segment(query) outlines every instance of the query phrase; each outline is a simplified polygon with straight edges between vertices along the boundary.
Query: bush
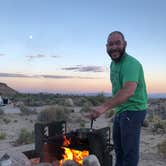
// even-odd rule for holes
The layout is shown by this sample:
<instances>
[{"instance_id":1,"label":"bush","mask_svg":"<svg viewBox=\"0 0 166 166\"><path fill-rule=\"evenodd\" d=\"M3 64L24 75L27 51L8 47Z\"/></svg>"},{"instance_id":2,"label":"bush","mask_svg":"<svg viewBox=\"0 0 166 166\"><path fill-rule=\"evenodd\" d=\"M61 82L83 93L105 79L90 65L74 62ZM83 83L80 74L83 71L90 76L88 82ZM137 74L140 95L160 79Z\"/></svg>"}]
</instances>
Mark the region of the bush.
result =
<instances>
[{"instance_id":1,"label":"bush","mask_svg":"<svg viewBox=\"0 0 166 166\"><path fill-rule=\"evenodd\" d=\"M152 113L147 117L149 118L147 118L149 122L155 122L155 123L159 121L161 118L157 115L156 115L153 113Z\"/></svg>"},{"instance_id":2,"label":"bush","mask_svg":"<svg viewBox=\"0 0 166 166\"><path fill-rule=\"evenodd\" d=\"M3 115L4 114L4 110L0 109L0 115Z\"/></svg>"},{"instance_id":3,"label":"bush","mask_svg":"<svg viewBox=\"0 0 166 166\"><path fill-rule=\"evenodd\" d=\"M87 101L91 103L93 106L97 106L101 104L106 101L106 98L103 93L100 93L96 96L88 96L86 97Z\"/></svg>"},{"instance_id":4,"label":"bush","mask_svg":"<svg viewBox=\"0 0 166 166\"><path fill-rule=\"evenodd\" d=\"M7 124L11 122L11 120L7 118L4 118L3 120L5 124Z\"/></svg>"},{"instance_id":5,"label":"bush","mask_svg":"<svg viewBox=\"0 0 166 166\"><path fill-rule=\"evenodd\" d=\"M149 125L149 123L147 119L145 119L142 125L144 127L148 127Z\"/></svg>"},{"instance_id":6,"label":"bush","mask_svg":"<svg viewBox=\"0 0 166 166\"><path fill-rule=\"evenodd\" d=\"M6 138L6 133L2 132L0 134L0 140L2 140Z\"/></svg>"},{"instance_id":7,"label":"bush","mask_svg":"<svg viewBox=\"0 0 166 166\"><path fill-rule=\"evenodd\" d=\"M29 111L28 107L24 106L25 105L21 105L20 108L20 112L25 115L29 115L30 111Z\"/></svg>"},{"instance_id":8,"label":"bush","mask_svg":"<svg viewBox=\"0 0 166 166\"><path fill-rule=\"evenodd\" d=\"M166 158L166 140L163 141L163 142L157 145L159 153L162 155L163 155L164 158Z\"/></svg>"},{"instance_id":9,"label":"bush","mask_svg":"<svg viewBox=\"0 0 166 166\"><path fill-rule=\"evenodd\" d=\"M83 128L85 127L85 121L84 120L80 120L80 127Z\"/></svg>"},{"instance_id":10,"label":"bush","mask_svg":"<svg viewBox=\"0 0 166 166\"><path fill-rule=\"evenodd\" d=\"M90 106L86 105L85 105L81 108L80 113L87 113L91 111Z\"/></svg>"},{"instance_id":11,"label":"bush","mask_svg":"<svg viewBox=\"0 0 166 166\"><path fill-rule=\"evenodd\" d=\"M17 144L15 145L29 144L34 142L34 132L29 132L27 129L23 128L22 128L19 134L19 136L15 143Z\"/></svg>"},{"instance_id":12,"label":"bush","mask_svg":"<svg viewBox=\"0 0 166 166\"><path fill-rule=\"evenodd\" d=\"M69 110L64 108L65 107L52 107L48 108L40 112L37 118L38 121L44 123L49 123L55 121L68 121L69 119L70 112Z\"/></svg>"},{"instance_id":13,"label":"bush","mask_svg":"<svg viewBox=\"0 0 166 166\"><path fill-rule=\"evenodd\" d=\"M19 121L17 120L12 121L15 123L16 123Z\"/></svg>"},{"instance_id":14,"label":"bush","mask_svg":"<svg viewBox=\"0 0 166 166\"><path fill-rule=\"evenodd\" d=\"M161 120L157 121L157 122L153 124L152 131L154 132L161 133L165 133L166 131L166 120Z\"/></svg>"},{"instance_id":15,"label":"bush","mask_svg":"<svg viewBox=\"0 0 166 166\"><path fill-rule=\"evenodd\" d=\"M111 109L107 111L105 115L106 118L112 118L114 114L114 110Z\"/></svg>"},{"instance_id":16,"label":"bush","mask_svg":"<svg viewBox=\"0 0 166 166\"><path fill-rule=\"evenodd\" d=\"M73 100L75 106L83 106L86 101L87 103L87 99L84 97L78 97Z\"/></svg>"}]
</instances>

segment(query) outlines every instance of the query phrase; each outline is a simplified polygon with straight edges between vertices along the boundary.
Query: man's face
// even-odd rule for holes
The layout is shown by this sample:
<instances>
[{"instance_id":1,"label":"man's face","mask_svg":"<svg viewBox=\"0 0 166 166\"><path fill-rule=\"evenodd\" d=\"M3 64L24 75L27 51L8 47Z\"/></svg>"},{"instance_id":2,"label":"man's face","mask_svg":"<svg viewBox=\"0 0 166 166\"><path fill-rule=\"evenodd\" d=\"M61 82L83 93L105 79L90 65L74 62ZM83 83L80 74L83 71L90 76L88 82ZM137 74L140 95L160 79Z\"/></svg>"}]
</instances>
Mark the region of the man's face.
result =
<instances>
[{"instance_id":1,"label":"man's face","mask_svg":"<svg viewBox=\"0 0 166 166\"><path fill-rule=\"evenodd\" d=\"M113 61L114 60L115 62L119 62L124 53L125 53L126 43L122 37L119 33L113 33L112 35L108 37L107 43L106 46L107 52Z\"/></svg>"}]
</instances>

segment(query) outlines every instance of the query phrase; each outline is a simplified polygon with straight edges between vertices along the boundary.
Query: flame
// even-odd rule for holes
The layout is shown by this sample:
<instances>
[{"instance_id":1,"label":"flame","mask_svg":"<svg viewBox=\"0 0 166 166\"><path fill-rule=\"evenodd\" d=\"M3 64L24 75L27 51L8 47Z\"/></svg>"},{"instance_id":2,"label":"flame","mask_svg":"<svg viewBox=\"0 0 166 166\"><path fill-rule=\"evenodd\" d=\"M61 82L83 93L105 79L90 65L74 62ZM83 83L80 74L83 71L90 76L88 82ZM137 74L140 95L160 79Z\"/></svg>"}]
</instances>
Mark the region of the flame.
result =
<instances>
[{"instance_id":1,"label":"flame","mask_svg":"<svg viewBox=\"0 0 166 166\"><path fill-rule=\"evenodd\" d=\"M70 140L68 140L66 136L62 137L64 138L63 146L67 146L70 145Z\"/></svg>"},{"instance_id":2,"label":"flame","mask_svg":"<svg viewBox=\"0 0 166 166\"><path fill-rule=\"evenodd\" d=\"M60 165L63 165L61 164L67 160L73 160L79 164L82 165L83 159L85 157L89 155L89 152L85 150L81 151L68 148L64 147L63 147L65 151L63 157L64 159L60 161Z\"/></svg>"}]
</instances>

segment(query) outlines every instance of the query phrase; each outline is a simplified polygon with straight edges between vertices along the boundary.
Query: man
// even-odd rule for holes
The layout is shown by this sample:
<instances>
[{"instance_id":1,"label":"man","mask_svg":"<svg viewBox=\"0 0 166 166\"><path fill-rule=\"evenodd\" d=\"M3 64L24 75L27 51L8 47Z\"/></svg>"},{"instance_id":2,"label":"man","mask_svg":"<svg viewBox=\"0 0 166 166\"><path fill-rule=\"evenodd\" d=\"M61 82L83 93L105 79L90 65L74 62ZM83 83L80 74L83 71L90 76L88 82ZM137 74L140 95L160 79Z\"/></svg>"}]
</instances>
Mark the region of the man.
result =
<instances>
[{"instance_id":1,"label":"man","mask_svg":"<svg viewBox=\"0 0 166 166\"><path fill-rule=\"evenodd\" d=\"M134 58L126 53L126 47L127 43L122 33L118 31L113 31L115 32L110 33L107 40L106 48L108 54L112 60L110 67L110 74L112 85L112 99L111 99L99 106L92 109L93 110L90 116L91 119L95 119L105 112L110 109L115 108L115 114L113 126L113 139L115 150L116 158L116 162L115 166L137 166L139 158L139 149L140 137L141 125L144 120L146 114L147 102L147 94L142 65Z\"/></svg>"}]
</instances>

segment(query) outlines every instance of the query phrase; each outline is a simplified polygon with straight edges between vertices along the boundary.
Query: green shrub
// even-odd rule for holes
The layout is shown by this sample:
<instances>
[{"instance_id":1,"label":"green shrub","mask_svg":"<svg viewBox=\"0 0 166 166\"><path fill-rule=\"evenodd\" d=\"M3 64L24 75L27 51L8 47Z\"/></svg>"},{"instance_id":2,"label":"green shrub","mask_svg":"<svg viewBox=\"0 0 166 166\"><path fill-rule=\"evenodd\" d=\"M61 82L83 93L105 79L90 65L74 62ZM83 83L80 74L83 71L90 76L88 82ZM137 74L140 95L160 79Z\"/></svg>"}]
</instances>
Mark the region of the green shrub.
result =
<instances>
[{"instance_id":1,"label":"green shrub","mask_svg":"<svg viewBox=\"0 0 166 166\"><path fill-rule=\"evenodd\" d=\"M6 138L6 133L2 132L0 132L0 140L2 140Z\"/></svg>"},{"instance_id":2,"label":"green shrub","mask_svg":"<svg viewBox=\"0 0 166 166\"><path fill-rule=\"evenodd\" d=\"M29 132L27 129L23 128L20 130L19 136L17 140L15 142L16 145L29 144L34 142L34 132Z\"/></svg>"},{"instance_id":3,"label":"green shrub","mask_svg":"<svg viewBox=\"0 0 166 166\"><path fill-rule=\"evenodd\" d=\"M7 118L4 118L3 120L5 124L7 124L11 122L11 120Z\"/></svg>"},{"instance_id":4,"label":"green shrub","mask_svg":"<svg viewBox=\"0 0 166 166\"><path fill-rule=\"evenodd\" d=\"M70 114L70 110L67 109L63 107L52 107L48 108L40 112L37 118L38 121L43 123L47 123L55 121L68 121L69 119Z\"/></svg>"},{"instance_id":5,"label":"green shrub","mask_svg":"<svg viewBox=\"0 0 166 166\"><path fill-rule=\"evenodd\" d=\"M166 138L163 142L157 145L159 153L165 158L166 158Z\"/></svg>"}]
</instances>

